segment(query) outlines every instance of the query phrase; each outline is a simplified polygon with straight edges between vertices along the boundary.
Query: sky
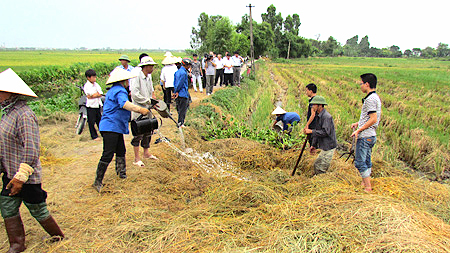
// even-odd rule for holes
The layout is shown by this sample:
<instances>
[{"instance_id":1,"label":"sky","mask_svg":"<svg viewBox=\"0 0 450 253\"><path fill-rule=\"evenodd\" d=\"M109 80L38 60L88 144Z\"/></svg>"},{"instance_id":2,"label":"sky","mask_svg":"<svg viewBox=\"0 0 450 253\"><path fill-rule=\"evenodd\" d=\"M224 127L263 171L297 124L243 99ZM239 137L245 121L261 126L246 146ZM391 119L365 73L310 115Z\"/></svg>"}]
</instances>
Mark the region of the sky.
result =
<instances>
[{"instance_id":1,"label":"sky","mask_svg":"<svg viewBox=\"0 0 450 253\"><path fill-rule=\"evenodd\" d=\"M86 47L90 49L107 47L129 49L134 48L157 49L190 49L190 37L193 27L197 27L197 20L201 12L211 15L220 15L229 17L233 24L240 23L242 15L250 13L247 7L251 2L253 19L259 23L262 21L261 14L267 12L267 7L273 4L284 18L295 13L299 15L301 23L299 35L306 38L325 40L331 35L344 46L347 39L357 35L361 38L368 35L370 46L381 48L397 45L402 51L416 47L423 48L430 46L435 48L440 42L450 44L450 34L446 29L450 22L447 16L448 5L445 0L411 1L381 0L375 1L335 0L309 1L299 0L295 1L273 0L244 1L232 0L219 1L137 0L132 1L104 0L21 0L17 1L0 0L0 47L13 48L17 47L72 48Z\"/></svg>"}]
</instances>

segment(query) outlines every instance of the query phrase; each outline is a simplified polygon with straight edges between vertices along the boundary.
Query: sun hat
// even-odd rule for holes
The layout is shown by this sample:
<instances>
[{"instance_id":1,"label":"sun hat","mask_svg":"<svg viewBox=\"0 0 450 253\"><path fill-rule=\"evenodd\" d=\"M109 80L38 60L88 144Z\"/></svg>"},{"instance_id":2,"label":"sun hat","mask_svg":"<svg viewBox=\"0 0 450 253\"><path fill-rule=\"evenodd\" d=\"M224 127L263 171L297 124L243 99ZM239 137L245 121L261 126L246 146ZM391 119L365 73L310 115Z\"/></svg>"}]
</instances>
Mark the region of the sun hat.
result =
<instances>
[{"instance_id":1,"label":"sun hat","mask_svg":"<svg viewBox=\"0 0 450 253\"><path fill-rule=\"evenodd\" d=\"M282 108L278 106L272 113L272 115L285 114L286 112L286 111L282 109Z\"/></svg>"},{"instance_id":2,"label":"sun hat","mask_svg":"<svg viewBox=\"0 0 450 253\"><path fill-rule=\"evenodd\" d=\"M125 60L129 62L130 62L130 60L128 56L127 55L123 55L117 60Z\"/></svg>"},{"instance_id":3,"label":"sun hat","mask_svg":"<svg viewBox=\"0 0 450 253\"><path fill-rule=\"evenodd\" d=\"M311 100L310 104L316 104L327 105L327 103L324 97L320 96L316 96Z\"/></svg>"},{"instance_id":4,"label":"sun hat","mask_svg":"<svg viewBox=\"0 0 450 253\"><path fill-rule=\"evenodd\" d=\"M110 84L121 81L128 80L128 79L136 77L137 75L125 70L121 68L115 68L110 74L110 75L106 83L106 84Z\"/></svg>"},{"instance_id":5,"label":"sun hat","mask_svg":"<svg viewBox=\"0 0 450 253\"><path fill-rule=\"evenodd\" d=\"M157 63L152 60L154 59L150 58L152 57L146 56L142 58L140 64L137 65L140 67L148 65L157 65Z\"/></svg>"},{"instance_id":6,"label":"sun hat","mask_svg":"<svg viewBox=\"0 0 450 253\"><path fill-rule=\"evenodd\" d=\"M25 82L10 68L8 68L8 69L0 73L0 91L1 91L23 95L33 97L38 97Z\"/></svg>"},{"instance_id":7,"label":"sun hat","mask_svg":"<svg viewBox=\"0 0 450 253\"><path fill-rule=\"evenodd\" d=\"M167 56L169 57L165 57L162 62L163 65L167 65L177 63L175 62L179 62L178 61L177 57L171 56Z\"/></svg>"},{"instance_id":8,"label":"sun hat","mask_svg":"<svg viewBox=\"0 0 450 253\"><path fill-rule=\"evenodd\" d=\"M173 56L171 52L167 51L164 55L164 57L169 57Z\"/></svg>"}]
</instances>

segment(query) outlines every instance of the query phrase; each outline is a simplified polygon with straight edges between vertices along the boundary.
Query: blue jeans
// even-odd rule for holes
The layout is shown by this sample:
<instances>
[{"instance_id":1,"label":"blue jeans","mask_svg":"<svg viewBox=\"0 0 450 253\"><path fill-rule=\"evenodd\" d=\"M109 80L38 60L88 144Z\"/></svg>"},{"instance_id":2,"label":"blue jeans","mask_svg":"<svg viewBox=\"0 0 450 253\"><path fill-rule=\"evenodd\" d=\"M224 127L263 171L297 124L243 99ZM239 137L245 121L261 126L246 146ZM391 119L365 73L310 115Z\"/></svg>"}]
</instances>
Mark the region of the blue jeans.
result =
<instances>
[{"instance_id":1,"label":"blue jeans","mask_svg":"<svg viewBox=\"0 0 450 253\"><path fill-rule=\"evenodd\" d=\"M357 168L360 173L362 178L366 178L370 176L372 167L371 156L372 149L376 142L376 136L371 136L373 137L358 138L356 143L355 154L355 159L354 163L356 168Z\"/></svg>"}]
</instances>

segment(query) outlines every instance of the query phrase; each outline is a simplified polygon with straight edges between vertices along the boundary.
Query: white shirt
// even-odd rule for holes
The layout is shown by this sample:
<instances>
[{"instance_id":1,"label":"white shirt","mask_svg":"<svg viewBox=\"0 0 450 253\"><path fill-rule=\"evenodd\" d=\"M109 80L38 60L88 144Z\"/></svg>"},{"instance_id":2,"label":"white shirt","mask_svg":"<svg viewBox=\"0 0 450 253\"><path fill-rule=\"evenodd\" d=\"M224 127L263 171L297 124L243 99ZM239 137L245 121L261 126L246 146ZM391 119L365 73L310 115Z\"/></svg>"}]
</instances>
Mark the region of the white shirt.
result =
<instances>
[{"instance_id":1,"label":"white shirt","mask_svg":"<svg viewBox=\"0 0 450 253\"><path fill-rule=\"evenodd\" d=\"M239 55L237 58L236 56L232 56L231 58L233 61L233 66L235 66L240 67L242 63L242 61Z\"/></svg>"},{"instance_id":2,"label":"white shirt","mask_svg":"<svg viewBox=\"0 0 450 253\"><path fill-rule=\"evenodd\" d=\"M230 56L230 58L229 60L226 56L226 58L223 58L224 69L224 73L227 74L233 73L233 69L232 67L234 62ZM231 67L232 68L227 68L227 67Z\"/></svg>"},{"instance_id":3,"label":"white shirt","mask_svg":"<svg viewBox=\"0 0 450 253\"><path fill-rule=\"evenodd\" d=\"M92 84L90 81L87 81L84 86L84 90L85 94L91 96L96 93L103 94L101 88L96 82ZM91 99L87 98L86 105L86 107L91 108L100 108L101 105L102 107L102 103L101 98L93 98Z\"/></svg>"},{"instance_id":4,"label":"white shirt","mask_svg":"<svg viewBox=\"0 0 450 253\"><path fill-rule=\"evenodd\" d=\"M178 69L176 65L172 64L171 65L167 65L163 67L161 71L160 80L164 81L164 86L165 88L169 88L174 87L174 77L175 73Z\"/></svg>"},{"instance_id":5,"label":"white shirt","mask_svg":"<svg viewBox=\"0 0 450 253\"><path fill-rule=\"evenodd\" d=\"M216 65L216 67L214 68L218 69L222 69L224 66L223 62L223 58L219 60L217 57L215 59L214 57L214 62Z\"/></svg>"}]
</instances>

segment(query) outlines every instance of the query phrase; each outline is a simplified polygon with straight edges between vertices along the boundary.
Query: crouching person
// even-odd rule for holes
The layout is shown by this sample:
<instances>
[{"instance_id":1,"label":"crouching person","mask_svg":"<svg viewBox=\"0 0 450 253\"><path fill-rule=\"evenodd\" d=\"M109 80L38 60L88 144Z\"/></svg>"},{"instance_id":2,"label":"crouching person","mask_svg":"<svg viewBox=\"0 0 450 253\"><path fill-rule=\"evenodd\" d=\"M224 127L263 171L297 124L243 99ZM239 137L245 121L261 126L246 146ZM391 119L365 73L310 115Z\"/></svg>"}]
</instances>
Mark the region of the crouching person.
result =
<instances>
[{"instance_id":1,"label":"crouching person","mask_svg":"<svg viewBox=\"0 0 450 253\"><path fill-rule=\"evenodd\" d=\"M315 96L311 101L312 109L315 113L316 123L315 129L304 129L304 134L311 134L311 145L322 150L314 163L314 174L316 175L321 174L327 172L333 157L337 144L333 119L329 112L327 112L324 106L327 105L326 100L321 96Z\"/></svg>"},{"instance_id":2,"label":"crouching person","mask_svg":"<svg viewBox=\"0 0 450 253\"><path fill-rule=\"evenodd\" d=\"M25 250L25 233L19 210L22 201L30 212L30 213L40 224L44 228L46 232L52 236L54 241L64 238L64 234L48 211L46 202L47 194L41 187L42 169L39 157L40 149L40 144L39 129L37 119L34 113L20 96L38 97L13 70L9 69L0 74L0 104L1 108L0 135L0 166L3 184L0 199L1 212L7 232L10 245L9 252L21 252Z\"/></svg>"},{"instance_id":3,"label":"crouching person","mask_svg":"<svg viewBox=\"0 0 450 253\"><path fill-rule=\"evenodd\" d=\"M128 79L136 77L136 75L119 68L117 68L112 71L106 85L111 84L112 86L106 95L103 109L103 113L99 128L103 138L103 152L97 167L96 176L93 186L99 193L101 191L103 178L109 164L112 160L115 153L116 157L116 173L121 178L126 178L126 169L125 154L126 152L123 134L129 134L128 123L131 113L131 111L140 113L146 116L149 112L148 109L132 104L128 99L128 93L126 89L129 86Z\"/></svg>"}]
</instances>

